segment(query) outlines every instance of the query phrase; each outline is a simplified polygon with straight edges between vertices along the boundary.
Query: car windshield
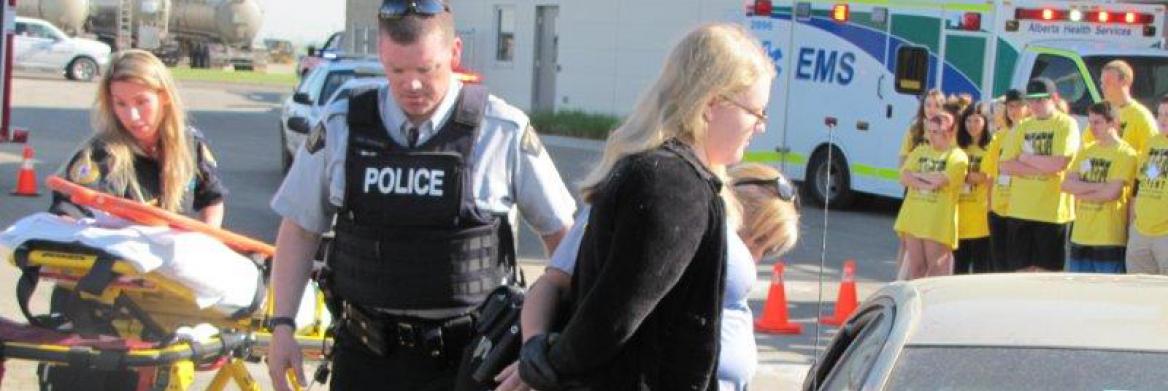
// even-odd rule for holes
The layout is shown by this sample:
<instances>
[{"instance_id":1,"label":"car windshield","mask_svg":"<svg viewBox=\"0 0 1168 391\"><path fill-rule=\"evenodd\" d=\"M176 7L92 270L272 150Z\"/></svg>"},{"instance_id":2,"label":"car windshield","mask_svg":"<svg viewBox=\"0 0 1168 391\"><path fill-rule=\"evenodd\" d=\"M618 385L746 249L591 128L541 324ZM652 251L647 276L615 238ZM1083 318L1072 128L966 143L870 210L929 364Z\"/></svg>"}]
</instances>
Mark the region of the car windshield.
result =
<instances>
[{"instance_id":1,"label":"car windshield","mask_svg":"<svg viewBox=\"0 0 1168 391\"><path fill-rule=\"evenodd\" d=\"M364 73L358 73L351 70L347 70L343 71L337 71L330 73L323 86L321 92L321 100L320 104L326 103L336 91L340 87L347 81L357 78L362 78L379 76L383 76L381 75Z\"/></svg>"},{"instance_id":2,"label":"car windshield","mask_svg":"<svg viewBox=\"0 0 1168 391\"><path fill-rule=\"evenodd\" d=\"M1116 59L1122 59L1128 62L1133 68L1135 77L1131 91L1132 95L1146 107L1154 111L1157 106L1159 98L1168 93L1168 57L1152 56L1137 57L1129 56L1092 56L1083 58L1096 83L1101 83L1101 70L1109 62Z\"/></svg>"},{"instance_id":3,"label":"car windshield","mask_svg":"<svg viewBox=\"0 0 1168 391\"><path fill-rule=\"evenodd\" d=\"M1129 390L1168 389L1168 371L1164 371L1164 363L1168 361L1168 352L1147 352L1068 349L1000 347L910 347L906 348L897 362L885 389L900 390Z\"/></svg>"}]
</instances>

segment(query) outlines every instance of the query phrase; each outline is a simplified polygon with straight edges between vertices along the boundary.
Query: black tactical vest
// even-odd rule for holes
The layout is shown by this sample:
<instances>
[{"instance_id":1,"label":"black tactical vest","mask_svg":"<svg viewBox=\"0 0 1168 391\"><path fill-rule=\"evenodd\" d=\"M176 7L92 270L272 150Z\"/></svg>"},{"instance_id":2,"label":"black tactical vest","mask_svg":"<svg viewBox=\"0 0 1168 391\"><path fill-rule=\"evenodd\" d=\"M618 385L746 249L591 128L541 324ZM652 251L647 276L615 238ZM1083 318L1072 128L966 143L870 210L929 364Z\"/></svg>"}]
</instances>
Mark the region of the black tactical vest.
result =
<instances>
[{"instance_id":1,"label":"black tactical vest","mask_svg":"<svg viewBox=\"0 0 1168 391\"><path fill-rule=\"evenodd\" d=\"M390 138L381 118L376 89L354 93L350 101L348 119L349 133L345 167L346 177L345 200L337 218L335 239L328 260L333 289L340 299L371 307L395 309L421 309L471 307L481 302L490 291L503 282L514 255L509 225L505 216L496 216L479 210L474 201L472 179L472 153L487 101L487 91L483 86L467 85L462 88L454 110L444 126L430 139L414 148L402 146Z\"/></svg>"}]
</instances>

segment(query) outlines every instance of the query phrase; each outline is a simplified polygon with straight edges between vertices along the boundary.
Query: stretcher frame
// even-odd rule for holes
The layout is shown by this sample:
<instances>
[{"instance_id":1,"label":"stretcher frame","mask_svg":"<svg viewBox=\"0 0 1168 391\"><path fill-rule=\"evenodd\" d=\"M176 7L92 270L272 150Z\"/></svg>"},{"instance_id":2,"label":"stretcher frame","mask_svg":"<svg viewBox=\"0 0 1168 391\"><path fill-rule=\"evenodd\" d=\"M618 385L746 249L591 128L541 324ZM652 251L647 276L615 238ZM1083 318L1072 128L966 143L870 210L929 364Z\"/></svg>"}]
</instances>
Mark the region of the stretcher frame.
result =
<instances>
[{"instance_id":1,"label":"stretcher frame","mask_svg":"<svg viewBox=\"0 0 1168 391\"><path fill-rule=\"evenodd\" d=\"M260 269L264 284L262 301L257 301L258 307L238 317L212 316L196 313L190 315L190 325L209 322L219 329L218 336L204 340L178 339L168 343L149 342L126 336L140 332L153 317L133 317L141 323L138 330L130 324L114 324L120 335L82 335L66 333L0 318L0 379L4 378L4 360L23 360L55 365L69 365L105 370L130 369L139 373L139 390L181 391L192 387L195 371L216 371L206 390L222 390L233 383L242 390L252 391L261 389L244 364L258 361L265 357L272 336L266 322L274 315L274 290L266 282L275 248L262 242L147 205L116 197L79 186L56 177L49 177L46 182L49 187L68 196L74 203L95 208L140 224L161 225L208 234L241 253L250 254ZM129 263L94 249L79 246L72 252L62 244L43 246L39 242L27 247L23 246L7 261L27 271L34 269L37 277L50 280L65 288L75 290L83 299L116 310L126 311L124 303L151 296L175 299L179 302L194 303L194 296L190 289L157 274L139 272ZM323 294L317 289L313 323L297 330L294 337L307 358L322 359L333 343L324 326L325 304ZM101 261L117 277L106 282L97 293L77 288ZM171 334L176 323L169 323L159 328ZM298 382L288 381L298 391ZM290 370L288 379L295 380Z\"/></svg>"}]
</instances>

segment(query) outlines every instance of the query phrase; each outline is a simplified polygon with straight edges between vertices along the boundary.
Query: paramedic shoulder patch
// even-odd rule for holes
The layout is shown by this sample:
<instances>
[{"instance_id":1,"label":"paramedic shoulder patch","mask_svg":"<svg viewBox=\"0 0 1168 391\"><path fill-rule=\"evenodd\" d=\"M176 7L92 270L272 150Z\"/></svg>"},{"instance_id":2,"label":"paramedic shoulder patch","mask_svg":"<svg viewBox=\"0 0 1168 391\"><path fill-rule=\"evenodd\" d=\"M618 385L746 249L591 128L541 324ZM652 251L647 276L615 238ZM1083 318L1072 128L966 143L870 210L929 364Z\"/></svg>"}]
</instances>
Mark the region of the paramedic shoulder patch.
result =
<instances>
[{"instance_id":1,"label":"paramedic shoulder patch","mask_svg":"<svg viewBox=\"0 0 1168 391\"><path fill-rule=\"evenodd\" d=\"M100 171L96 164L91 159L81 159L73 164L69 172L69 179L75 183L84 186L90 185L96 182L100 179Z\"/></svg>"},{"instance_id":2,"label":"paramedic shoulder patch","mask_svg":"<svg viewBox=\"0 0 1168 391\"><path fill-rule=\"evenodd\" d=\"M305 147L309 153L315 154L325 146L326 132L325 127L323 122L321 122L311 131L305 142Z\"/></svg>"},{"instance_id":3,"label":"paramedic shoulder patch","mask_svg":"<svg viewBox=\"0 0 1168 391\"><path fill-rule=\"evenodd\" d=\"M528 125L524 132L521 141L521 149L526 153L533 156L538 156L544 153L544 147L535 130L532 126Z\"/></svg>"}]
</instances>

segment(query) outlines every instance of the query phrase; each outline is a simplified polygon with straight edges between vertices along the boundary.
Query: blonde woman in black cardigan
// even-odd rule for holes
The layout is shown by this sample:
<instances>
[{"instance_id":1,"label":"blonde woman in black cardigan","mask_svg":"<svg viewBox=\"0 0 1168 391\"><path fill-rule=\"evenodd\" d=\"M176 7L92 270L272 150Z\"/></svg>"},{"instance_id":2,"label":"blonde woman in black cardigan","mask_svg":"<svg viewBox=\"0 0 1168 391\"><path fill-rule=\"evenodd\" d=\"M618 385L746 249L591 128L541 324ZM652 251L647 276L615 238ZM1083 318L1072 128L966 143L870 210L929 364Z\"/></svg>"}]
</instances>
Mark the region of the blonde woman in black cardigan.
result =
<instances>
[{"instance_id":1,"label":"blonde woman in black cardigan","mask_svg":"<svg viewBox=\"0 0 1168 391\"><path fill-rule=\"evenodd\" d=\"M764 130L771 83L775 76L774 64L758 44L743 28L729 24L710 24L692 31L673 49L659 78L640 100L630 118L610 135L602 160L583 182L584 199L592 208L571 285L572 316L561 334L542 334L531 337L522 348L519 370L523 380L536 389L654 390L717 389L716 370L726 255L726 206L721 195L729 193L723 181L726 166L740 160L750 137Z\"/></svg>"}]
</instances>

